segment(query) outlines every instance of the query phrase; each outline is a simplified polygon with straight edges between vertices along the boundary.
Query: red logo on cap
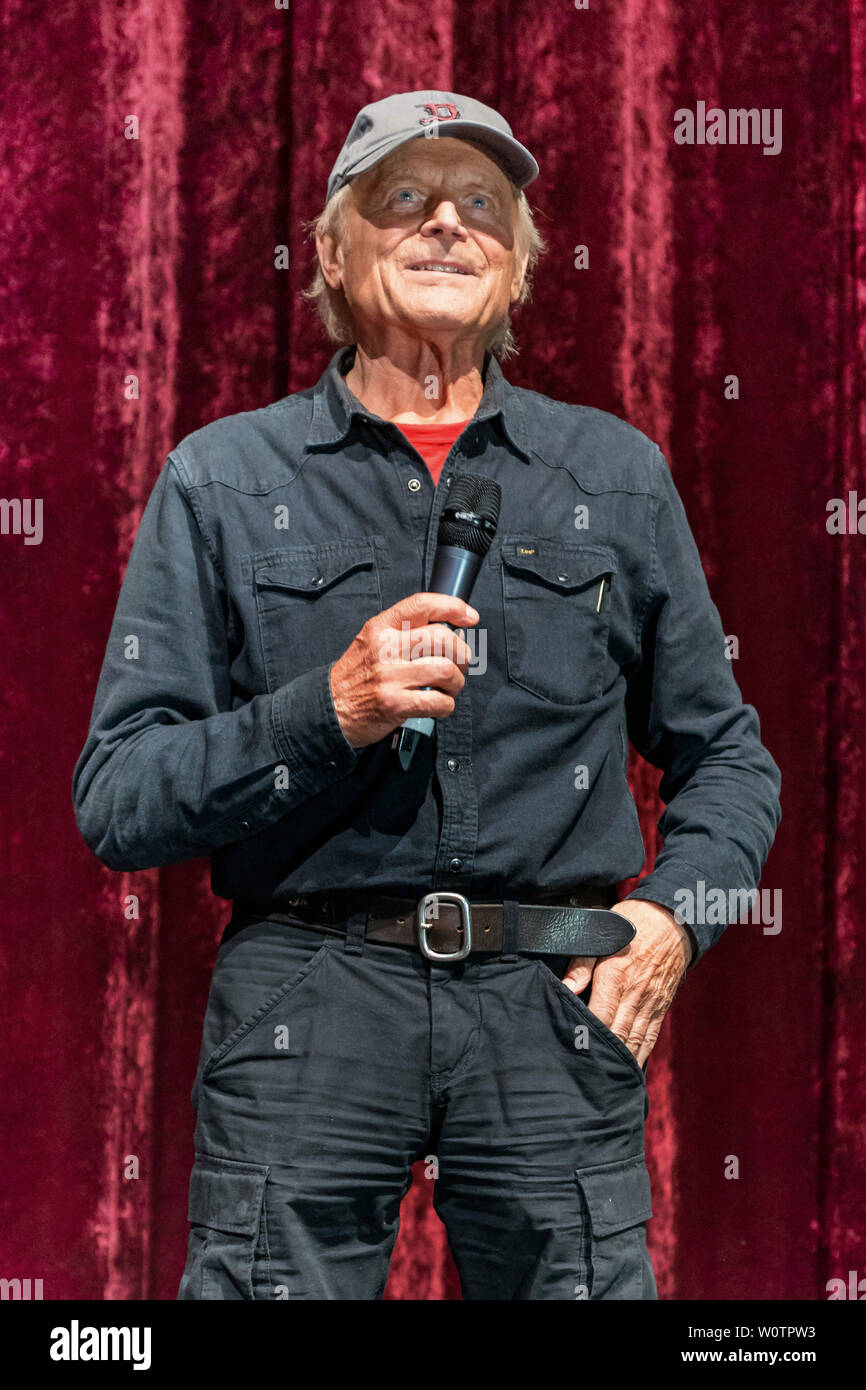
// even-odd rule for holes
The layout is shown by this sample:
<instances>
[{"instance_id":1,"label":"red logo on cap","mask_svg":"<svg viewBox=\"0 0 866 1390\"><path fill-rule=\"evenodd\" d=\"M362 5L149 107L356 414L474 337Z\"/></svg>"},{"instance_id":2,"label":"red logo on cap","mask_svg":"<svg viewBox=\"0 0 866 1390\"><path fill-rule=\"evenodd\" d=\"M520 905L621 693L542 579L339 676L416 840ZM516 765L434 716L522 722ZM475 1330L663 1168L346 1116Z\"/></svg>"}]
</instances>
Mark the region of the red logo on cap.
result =
<instances>
[{"instance_id":1,"label":"red logo on cap","mask_svg":"<svg viewBox=\"0 0 866 1390\"><path fill-rule=\"evenodd\" d=\"M422 105L419 109L423 109L431 114L419 119L419 123L426 124L436 121L454 120L460 117L460 111L452 103L439 103L431 102Z\"/></svg>"}]
</instances>

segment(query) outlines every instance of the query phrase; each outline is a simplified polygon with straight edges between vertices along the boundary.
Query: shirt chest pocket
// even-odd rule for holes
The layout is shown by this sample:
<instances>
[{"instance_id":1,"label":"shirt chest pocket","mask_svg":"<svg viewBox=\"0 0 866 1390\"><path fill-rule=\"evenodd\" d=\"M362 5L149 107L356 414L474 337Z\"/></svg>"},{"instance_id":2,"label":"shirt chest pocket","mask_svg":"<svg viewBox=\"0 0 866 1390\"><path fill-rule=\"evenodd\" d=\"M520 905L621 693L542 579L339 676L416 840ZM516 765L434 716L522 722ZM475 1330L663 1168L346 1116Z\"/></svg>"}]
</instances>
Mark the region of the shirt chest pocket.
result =
<instances>
[{"instance_id":1,"label":"shirt chest pocket","mask_svg":"<svg viewBox=\"0 0 866 1390\"><path fill-rule=\"evenodd\" d=\"M615 551L607 547L528 537L508 536L502 539L501 558L503 607L509 680L540 698L562 704L576 704L598 699L602 692L605 676L612 595L617 567Z\"/></svg>"},{"instance_id":2,"label":"shirt chest pocket","mask_svg":"<svg viewBox=\"0 0 866 1390\"><path fill-rule=\"evenodd\" d=\"M269 690L273 691L300 674L323 664L328 664L342 655L369 617L381 610L380 565L385 562L376 537L290 548L253 558L253 583L263 662Z\"/></svg>"}]
</instances>

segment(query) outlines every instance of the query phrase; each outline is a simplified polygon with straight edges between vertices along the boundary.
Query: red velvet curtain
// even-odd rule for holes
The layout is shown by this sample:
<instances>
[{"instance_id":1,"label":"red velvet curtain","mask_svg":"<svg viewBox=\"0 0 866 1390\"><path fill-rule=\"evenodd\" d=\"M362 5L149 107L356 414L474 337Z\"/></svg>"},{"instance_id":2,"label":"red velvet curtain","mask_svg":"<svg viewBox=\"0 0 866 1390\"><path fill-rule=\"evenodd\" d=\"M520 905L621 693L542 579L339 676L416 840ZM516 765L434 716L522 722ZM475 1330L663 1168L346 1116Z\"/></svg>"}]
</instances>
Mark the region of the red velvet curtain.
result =
<instances>
[{"instance_id":1,"label":"red velvet curtain","mask_svg":"<svg viewBox=\"0 0 866 1390\"><path fill-rule=\"evenodd\" d=\"M656 1216L649 1228L662 1298L825 1298L827 1279L866 1269L863 1214L866 1051L864 1044L864 536L827 532L827 501L866 491L861 471L866 109L866 0L611 0L580 7L568 0L381 0L373 7L314 0L93 0L38 6L6 0L2 17L3 80L0 317L2 497L44 499L42 544L0 534L2 689L3 1058L2 1275L43 1279L46 1298L173 1299L183 1264L193 1116L189 1100L209 975L227 905L210 897L205 863L123 876L104 870L78 839L71 814L70 771L82 744L114 603L142 507L170 447L193 428L313 383L331 352L299 297L312 261L301 223L320 208L328 169L358 107L398 89L439 88L468 92L502 109L543 166L529 193L550 248L537 273L534 301L516 319L522 354L507 368L514 382L623 415L661 443L685 502L726 631L739 637L736 675L783 773L783 822L763 882L784 895L781 933L734 925L683 986L650 1065L649 1150ZM454 1299L460 1294L421 1173L406 1203L388 1293L398 1299ZM783 148L676 144L673 112L699 103L783 110ZM632 775L651 854L655 851L656 775L635 764ZM289 269L274 266L278 246L290 247ZM588 268L575 269L575 247L588 247ZM739 378L739 399L725 397L728 375ZM728 1156L739 1158L739 1178L725 1177Z\"/></svg>"}]
</instances>

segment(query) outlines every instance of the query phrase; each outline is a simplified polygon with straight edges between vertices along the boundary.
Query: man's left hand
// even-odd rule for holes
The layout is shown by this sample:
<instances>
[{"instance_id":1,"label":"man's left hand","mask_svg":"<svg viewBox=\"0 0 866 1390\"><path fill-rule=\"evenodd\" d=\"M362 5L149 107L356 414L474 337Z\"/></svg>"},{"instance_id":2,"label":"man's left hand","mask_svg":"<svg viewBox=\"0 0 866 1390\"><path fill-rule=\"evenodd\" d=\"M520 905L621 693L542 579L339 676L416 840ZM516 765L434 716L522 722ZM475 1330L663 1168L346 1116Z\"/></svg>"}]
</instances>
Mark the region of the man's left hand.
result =
<instances>
[{"instance_id":1,"label":"man's left hand","mask_svg":"<svg viewBox=\"0 0 866 1390\"><path fill-rule=\"evenodd\" d=\"M692 939L684 926L678 923L669 909L645 900L628 899L610 909L627 918L636 927L636 934L628 945L614 955L598 958L578 956L571 959L563 983L575 993L581 993L592 979L588 1008L626 1044L642 1067L654 1047L664 1018L693 954Z\"/></svg>"}]
</instances>

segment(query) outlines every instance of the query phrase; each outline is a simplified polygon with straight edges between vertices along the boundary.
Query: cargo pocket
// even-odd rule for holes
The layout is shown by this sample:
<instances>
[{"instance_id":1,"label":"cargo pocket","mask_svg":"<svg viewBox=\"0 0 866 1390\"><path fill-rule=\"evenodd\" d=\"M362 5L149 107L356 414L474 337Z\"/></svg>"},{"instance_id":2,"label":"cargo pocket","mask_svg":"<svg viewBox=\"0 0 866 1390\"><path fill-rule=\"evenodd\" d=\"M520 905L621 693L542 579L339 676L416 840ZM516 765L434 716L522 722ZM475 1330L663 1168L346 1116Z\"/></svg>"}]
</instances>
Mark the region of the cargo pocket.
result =
<instances>
[{"instance_id":1,"label":"cargo pocket","mask_svg":"<svg viewBox=\"0 0 866 1390\"><path fill-rule=\"evenodd\" d=\"M265 1298L270 1276L266 1226L263 1207L269 1166L198 1154L195 1160L189 1188L188 1217L191 1229L187 1266L178 1293L178 1299L220 1300Z\"/></svg>"},{"instance_id":2,"label":"cargo pocket","mask_svg":"<svg viewBox=\"0 0 866 1390\"><path fill-rule=\"evenodd\" d=\"M503 604L509 680L541 698L559 703L576 704L598 699L604 688L611 610L611 586L618 568L615 554L611 548L540 538L505 536L501 547Z\"/></svg>"},{"instance_id":3,"label":"cargo pocket","mask_svg":"<svg viewBox=\"0 0 866 1390\"><path fill-rule=\"evenodd\" d=\"M653 1299L657 1297L655 1282L646 1248L645 1222L652 1216L650 1181L643 1154L626 1160L575 1170L575 1176L588 1214L588 1297L592 1300L632 1300Z\"/></svg>"}]
</instances>

